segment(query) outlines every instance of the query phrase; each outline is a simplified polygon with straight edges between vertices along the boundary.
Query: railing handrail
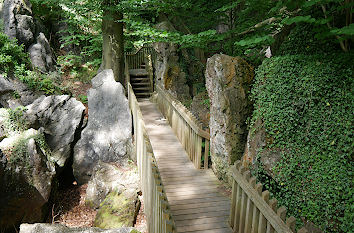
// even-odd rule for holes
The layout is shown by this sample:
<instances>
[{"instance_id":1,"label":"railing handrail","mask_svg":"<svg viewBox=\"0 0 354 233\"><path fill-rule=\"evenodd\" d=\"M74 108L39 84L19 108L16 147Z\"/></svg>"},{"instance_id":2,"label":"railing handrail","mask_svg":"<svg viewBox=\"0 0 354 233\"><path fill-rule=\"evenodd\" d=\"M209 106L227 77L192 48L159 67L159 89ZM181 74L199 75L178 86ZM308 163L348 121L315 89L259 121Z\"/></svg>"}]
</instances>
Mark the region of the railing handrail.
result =
<instances>
[{"instance_id":1,"label":"railing handrail","mask_svg":"<svg viewBox=\"0 0 354 233\"><path fill-rule=\"evenodd\" d=\"M274 199L269 200L270 194L268 190L262 192L262 184L256 182L256 178L251 176L250 171L246 168L242 166L240 161L236 161L231 170L233 179L231 200L230 225L233 228L234 232L254 232L258 233L267 232L290 233L295 232L296 219L292 216L286 219L286 208L283 206L277 208L278 201ZM308 231L303 227L297 233L305 233Z\"/></svg>"},{"instance_id":2,"label":"railing handrail","mask_svg":"<svg viewBox=\"0 0 354 233\"><path fill-rule=\"evenodd\" d=\"M203 156L203 147L204 149L204 169L208 169L209 158L210 136L209 132L204 130L199 122L191 112L181 103L171 95L168 92L164 91L162 87L158 85L155 85L155 89L157 93L157 97L156 101L159 108L161 112L168 121L177 138L178 138L188 155L190 159L194 164L195 168L200 169L202 164Z\"/></svg>"},{"instance_id":3,"label":"railing handrail","mask_svg":"<svg viewBox=\"0 0 354 233\"><path fill-rule=\"evenodd\" d=\"M151 46L142 46L144 47L140 47L137 51L133 52L126 52L125 55L125 61L129 63L130 70L131 69L139 69L143 68L141 66L145 61L147 56L150 55L151 55L151 60L152 64L154 64L156 59L156 52L155 52L153 47Z\"/></svg>"},{"instance_id":4,"label":"railing handrail","mask_svg":"<svg viewBox=\"0 0 354 233\"><path fill-rule=\"evenodd\" d=\"M198 135L208 140L210 140L210 133L202 128L201 123L196 118L181 102L176 99L169 93L163 90L161 86L160 85L156 85L156 89L160 95L161 94L171 105L180 115L191 127Z\"/></svg>"},{"instance_id":5,"label":"railing handrail","mask_svg":"<svg viewBox=\"0 0 354 233\"><path fill-rule=\"evenodd\" d=\"M146 45L142 46L135 51L133 52L127 52L126 55L130 56L134 56L135 55L143 49L148 48L152 48L152 46L149 46Z\"/></svg>"},{"instance_id":6,"label":"railing handrail","mask_svg":"<svg viewBox=\"0 0 354 233\"><path fill-rule=\"evenodd\" d=\"M149 232L164 233L175 233L176 229L175 224L170 211L170 208L166 194L164 189L159 171L153 151L150 140L148 136L144 122L142 113L138 104L138 102L131 85L129 81L127 84L129 105L132 112L133 118L134 131L136 158L143 194L145 206L145 211L148 220L147 223Z\"/></svg>"}]
</instances>

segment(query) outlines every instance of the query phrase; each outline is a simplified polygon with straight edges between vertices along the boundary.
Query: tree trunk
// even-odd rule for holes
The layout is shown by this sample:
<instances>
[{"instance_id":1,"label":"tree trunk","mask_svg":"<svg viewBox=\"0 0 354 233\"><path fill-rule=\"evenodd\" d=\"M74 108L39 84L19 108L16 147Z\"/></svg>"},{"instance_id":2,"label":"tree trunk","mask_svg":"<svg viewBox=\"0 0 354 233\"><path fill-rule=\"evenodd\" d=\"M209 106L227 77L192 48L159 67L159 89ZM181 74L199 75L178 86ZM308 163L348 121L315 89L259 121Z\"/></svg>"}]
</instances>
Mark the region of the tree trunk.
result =
<instances>
[{"instance_id":1,"label":"tree trunk","mask_svg":"<svg viewBox=\"0 0 354 233\"><path fill-rule=\"evenodd\" d=\"M117 22L123 18L122 13L108 9L110 5L105 5L106 9L104 11L104 15L102 23L103 46L102 57L102 69L112 69L114 74L115 80L120 82L123 86L125 85L124 70L124 50L123 27L123 22Z\"/></svg>"}]
</instances>

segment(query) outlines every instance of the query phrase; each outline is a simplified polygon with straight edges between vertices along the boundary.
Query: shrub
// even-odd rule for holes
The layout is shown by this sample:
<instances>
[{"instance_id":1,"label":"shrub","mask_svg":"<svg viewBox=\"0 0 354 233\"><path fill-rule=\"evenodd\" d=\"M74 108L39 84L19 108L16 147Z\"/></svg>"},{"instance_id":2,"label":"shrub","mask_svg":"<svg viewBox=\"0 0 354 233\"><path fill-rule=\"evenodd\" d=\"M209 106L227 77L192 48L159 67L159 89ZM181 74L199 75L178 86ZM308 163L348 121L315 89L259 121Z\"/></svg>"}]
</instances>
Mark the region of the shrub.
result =
<instances>
[{"instance_id":1,"label":"shrub","mask_svg":"<svg viewBox=\"0 0 354 233\"><path fill-rule=\"evenodd\" d=\"M290 213L297 217L298 223L305 219L313 222L327 232L347 232L353 229L353 159L352 155L353 139L353 71L353 54L336 54L326 57L319 55L310 56L302 55L289 55L267 59L262 64L256 71L256 78L252 94L255 106L252 122L262 118L269 142L266 149L287 151L274 170L276 180L266 186L279 201L279 205L284 205L288 208Z\"/></svg>"},{"instance_id":2,"label":"shrub","mask_svg":"<svg viewBox=\"0 0 354 233\"><path fill-rule=\"evenodd\" d=\"M6 34L0 32L0 74L7 76L11 76L13 75L29 86L31 89L36 90L42 91L49 95L50 94L54 94L61 93L61 88L57 85L47 75L34 71L29 70L30 65L30 61L27 54L24 50L23 45L18 45L16 40L12 40L8 38Z\"/></svg>"},{"instance_id":3,"label":"shrub","mask_svg":"<svg viewBox=\"0 0 354 233\"><path fill-rule=\"evenodd\" d=\"M0 32L0 74L6 75L9 73L14 71L15 67L21 65L21 64L29 66L29 61L28 56L24 51L23 45L19 46L16 40L10 40L7 36L7 35L2 32Z\"/></svg>"}]
</instances>

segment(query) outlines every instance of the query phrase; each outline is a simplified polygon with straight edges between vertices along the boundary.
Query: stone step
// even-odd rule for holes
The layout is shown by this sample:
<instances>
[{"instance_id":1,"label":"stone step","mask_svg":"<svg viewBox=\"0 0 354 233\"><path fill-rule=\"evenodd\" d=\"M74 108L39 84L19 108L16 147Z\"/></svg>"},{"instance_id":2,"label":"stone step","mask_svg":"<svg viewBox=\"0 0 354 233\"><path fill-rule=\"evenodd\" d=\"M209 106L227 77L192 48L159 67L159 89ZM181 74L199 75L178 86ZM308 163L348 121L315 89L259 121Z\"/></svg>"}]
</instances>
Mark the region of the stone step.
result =
<instances>
[{"instance_id":1,"label":"stone step","mask_svg":"<svg viewBox=\"0 0 354 233\"><path fill-rule=\"evenodd\" d=\"M136 91L145 90L149 90L152 88L148 87L133 87L134 93Z\"/></svg>"},{"instance_id":2,"label":"stone step","mask_svg":"<svg viewBox=\"0 0 354 233\"><path fill-rule=\"evenodd\" d=\"M149 80L150 79L146 76L147 77L138 77L132 76L134 77L130 77L130 81L132 82L139 81Z\"/></svg>"},{"instance_id":3,"label":"stone step","mask_svg":"<svg viewBox=\"0 0 354 233\"><path fill-rule=\"evenodd\" d=\"M133 88L134 90L134 86L150 86L150 82L138 82L136 83L132 83Z\"/></svg>"},{"instance_id":4,"label":"stone step","mask_svg":"<svg viewBox=\"0 0 354 233\"><path fill-rule=\"evenodd\" d=\"M144 69L130 69L129 72L130 76L136 76L140 77L143 76L147 76L148 74L148 72Z\"/></svg>"}]
</instances>

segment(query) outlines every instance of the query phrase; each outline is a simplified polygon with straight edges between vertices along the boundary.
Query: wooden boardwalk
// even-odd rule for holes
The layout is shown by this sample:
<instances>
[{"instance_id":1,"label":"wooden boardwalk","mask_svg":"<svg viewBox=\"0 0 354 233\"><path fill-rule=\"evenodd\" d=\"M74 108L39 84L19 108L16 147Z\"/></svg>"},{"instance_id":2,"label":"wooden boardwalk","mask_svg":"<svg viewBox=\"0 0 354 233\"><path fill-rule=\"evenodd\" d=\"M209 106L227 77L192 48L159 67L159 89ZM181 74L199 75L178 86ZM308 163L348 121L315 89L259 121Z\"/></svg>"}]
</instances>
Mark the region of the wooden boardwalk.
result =
<instances>
[{"instance_id":1,"label":"wooden boardwalk","mask_svg":"<svg viewBox=\"0 0 354 233\"><path fill-rule=\"evenodd\" d=\"M162 180L176 225L178 232L215 233L227 233L232 232L227 221L229 217L231 204L230 199L222 193L220 183L211 170L197 170L191 162L182 146L167 122L154 104L145 99L139 103L156 159Z\"/></svg>"}]
</instances>

